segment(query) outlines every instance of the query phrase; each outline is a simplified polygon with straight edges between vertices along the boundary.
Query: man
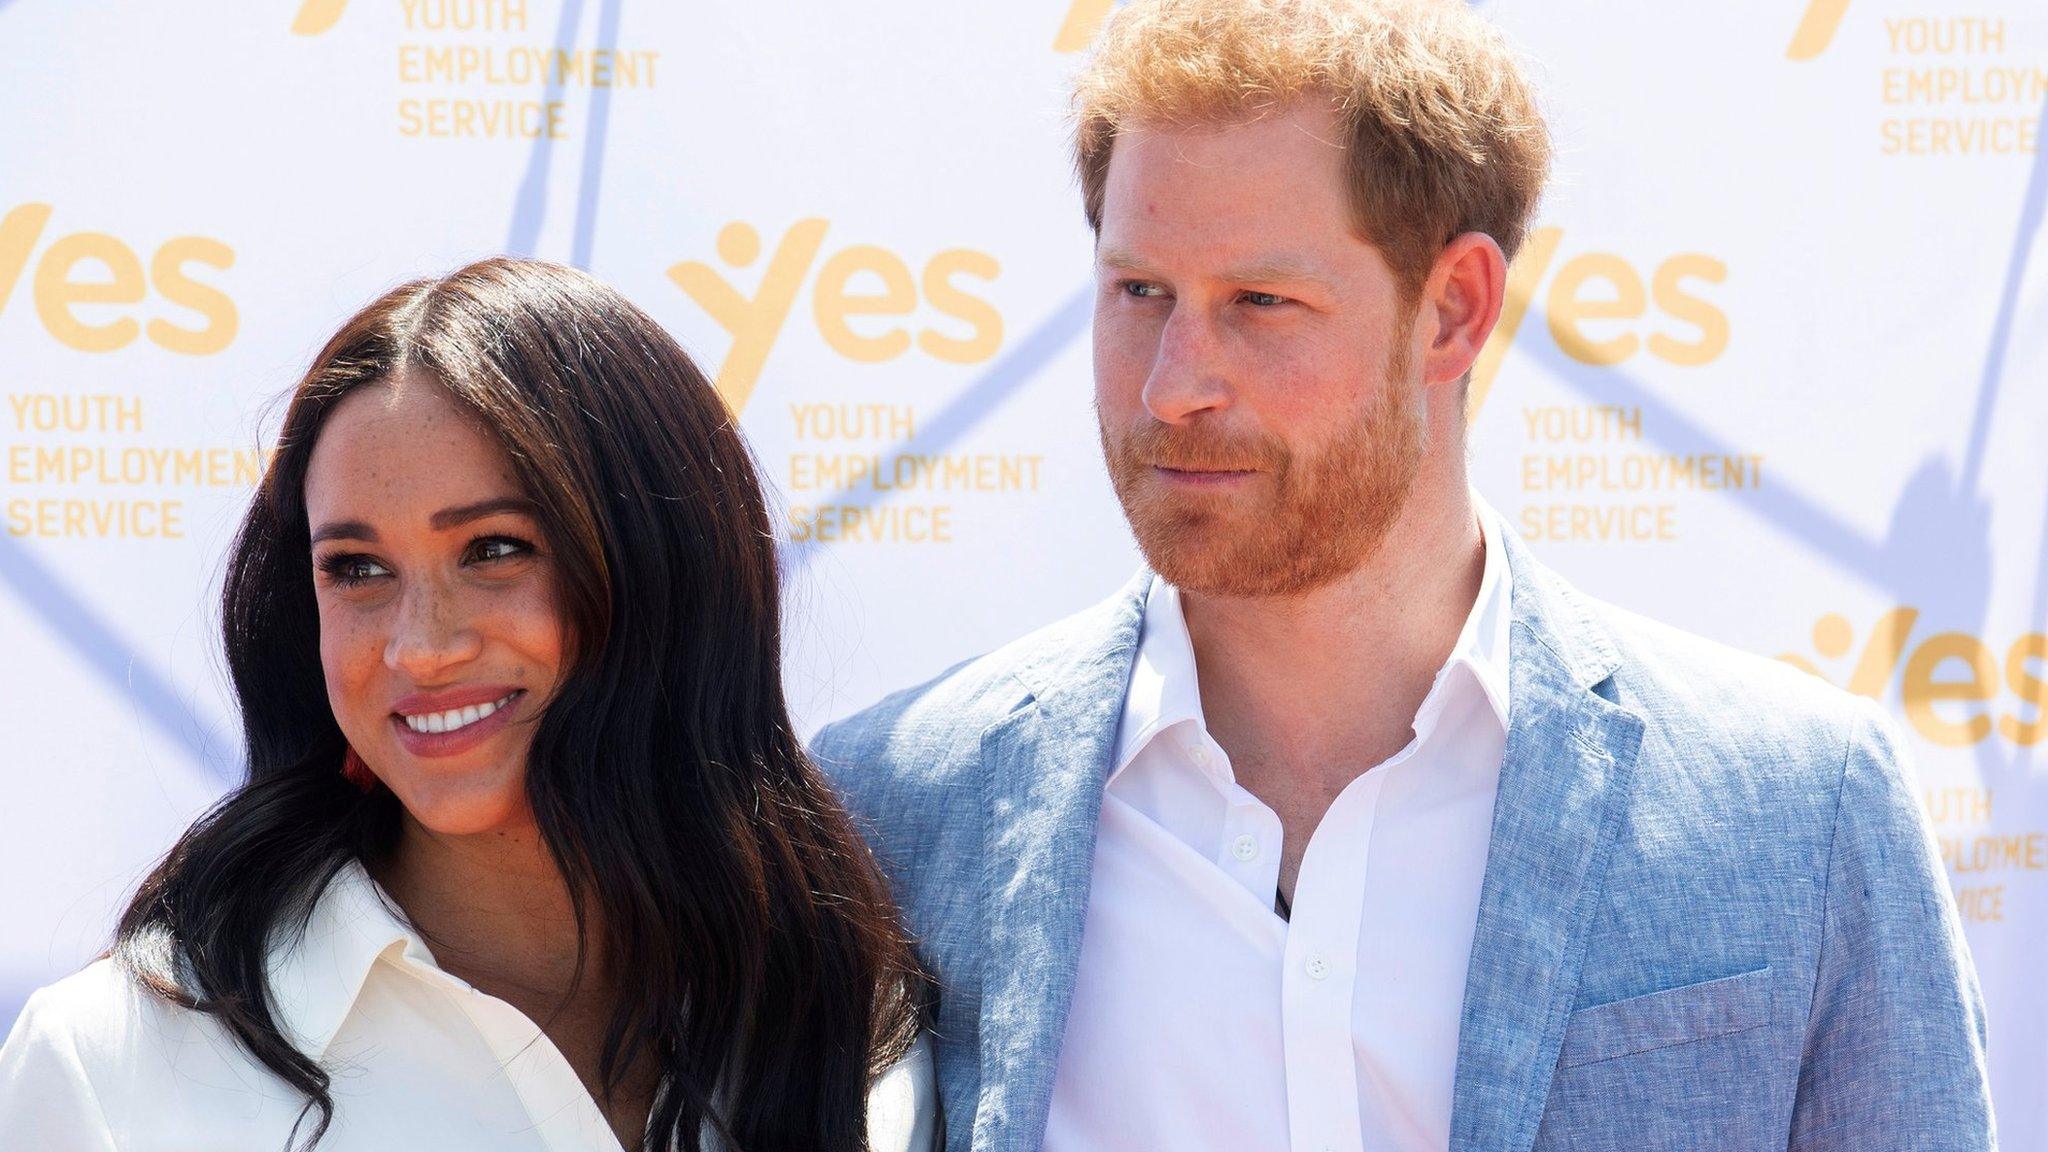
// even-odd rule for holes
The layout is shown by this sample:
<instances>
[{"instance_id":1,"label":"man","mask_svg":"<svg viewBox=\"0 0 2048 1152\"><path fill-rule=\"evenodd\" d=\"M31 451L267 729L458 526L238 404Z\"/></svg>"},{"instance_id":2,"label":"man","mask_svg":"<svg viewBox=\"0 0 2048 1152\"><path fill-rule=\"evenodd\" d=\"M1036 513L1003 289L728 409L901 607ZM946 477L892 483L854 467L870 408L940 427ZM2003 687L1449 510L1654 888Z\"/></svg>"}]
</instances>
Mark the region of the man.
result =
<instances>
[{"instance_id":1,"label":"man","mask_svg":"<svg viewBox=\"0 0 2048 1152\"><path fill-rule=\"evenodd\" d=\"M1539 564L1467 487L1464 383L1502 308L1506 264L1524 235L1549 164L1547 134L1512 55L1485 23L1451 0L1165 0L1123 8L1078 84L1078 167L1097 242L1096 403L1110 476L1151 570L1100 605L822 732L816 750L866 824L941 985L937 1062L952 1151L1076 1150L1981 1149L1993 1146L1981 1003L1953 907L1888 723L1874 707L1782 666L1735 653L1587 600Z\"/></svg>"}]
</instances>

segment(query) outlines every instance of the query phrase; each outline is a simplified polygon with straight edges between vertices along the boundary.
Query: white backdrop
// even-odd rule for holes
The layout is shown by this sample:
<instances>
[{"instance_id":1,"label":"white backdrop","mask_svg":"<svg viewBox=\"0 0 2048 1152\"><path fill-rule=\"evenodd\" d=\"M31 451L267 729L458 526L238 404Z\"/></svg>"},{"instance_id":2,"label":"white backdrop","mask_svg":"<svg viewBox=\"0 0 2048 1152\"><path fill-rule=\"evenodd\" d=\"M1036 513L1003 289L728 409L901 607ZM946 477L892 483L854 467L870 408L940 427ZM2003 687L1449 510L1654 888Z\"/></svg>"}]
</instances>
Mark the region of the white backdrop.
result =
<instances>
[{"instance_id":1,"label":"white backdrop","mask_svg":"<svg viewBox=\"0 0 2048 1152\"><path fill-rule=\"evenodd\" d=\"M175 834L237 775L238 735L217 650L220 563L287 389L339 320L396 281L504 250L576 262L620 286L718 374L789 514L791 694L806 729L1109 593L1138 562L1096 455L1087 356L1089 244L1065 150L1064 83L1113 1L671 4L600 0L293 0L156 5L0 0L0 722L10 734L0 764L0 1028L27 994L100 950L124 895ZM1991 1008L1994 1091L2008 1148L2048 1148L2048 1030L2037 955L2048 935L2048 784L2037 780L2048 723L2048 261L2034 259L2048 185L2037 143L2048 106L2048 12L2035 0L1735 0L1709 5L1493 0L1486 7L1535 58L1561 146L1558 176L1514 281L1515 301L1475 385L1474 478L1542 557L1596 595L1817 673L1888 704L1907 729Z\"/></svg>"}]
</instances>

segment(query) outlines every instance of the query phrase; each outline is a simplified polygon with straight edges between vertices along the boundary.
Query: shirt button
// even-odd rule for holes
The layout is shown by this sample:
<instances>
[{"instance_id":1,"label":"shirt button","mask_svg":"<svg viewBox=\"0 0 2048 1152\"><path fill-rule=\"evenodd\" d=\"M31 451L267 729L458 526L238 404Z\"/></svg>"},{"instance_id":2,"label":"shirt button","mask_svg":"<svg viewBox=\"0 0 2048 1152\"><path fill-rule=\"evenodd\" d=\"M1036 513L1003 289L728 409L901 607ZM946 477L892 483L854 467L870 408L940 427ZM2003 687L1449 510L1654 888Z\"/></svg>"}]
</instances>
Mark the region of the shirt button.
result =
<instances>
[{"instance_id":1,"label":"shirt button","mask_svg":"<svg viewBox=\"0 0 2048 1152\"><path fill-rule=\"evenodd\" d=\"M1247 834L1237 837L1232 846L1232 854L1238 861L1248 862L1256 858L1259 852L1259 845L1257 839L1251 835Z\"/></svg>"},{"instance_id":2,"label":"shirt button","mask_svg":"<svg viewBox=\"0 0 2048 1152\"><path fill-rule=\"evenodd\" d=\"M1331 965L1322 955L1313 955L1307 959L1305 967L1308 976L1313 980L1323 980L1331 973Z\"/></svg>"}]
</instances>

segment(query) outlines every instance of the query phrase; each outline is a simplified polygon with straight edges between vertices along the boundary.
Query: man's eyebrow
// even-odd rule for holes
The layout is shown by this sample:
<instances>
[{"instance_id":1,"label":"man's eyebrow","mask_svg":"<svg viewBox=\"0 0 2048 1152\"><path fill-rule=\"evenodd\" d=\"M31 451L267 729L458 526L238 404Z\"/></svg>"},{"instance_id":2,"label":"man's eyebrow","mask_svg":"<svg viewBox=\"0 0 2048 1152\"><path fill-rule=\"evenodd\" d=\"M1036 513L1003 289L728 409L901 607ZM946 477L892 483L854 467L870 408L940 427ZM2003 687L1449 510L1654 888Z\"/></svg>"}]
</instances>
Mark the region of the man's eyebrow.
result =
<instances>
[{"instance_id":1,"label":"man's eyebrow","mask_svg":"<svg viewBox=\"0 0 2048 1152\"><path fill-rule=\"evenodd\" d=\"M438 532L489 516L508 512L533 515L538 511L532 500L519 496L503 496L437 511L429 518L429 526ZM375 530L366 523L356 520L329 522L311 534L310 543L315 544L332 539L350 539L374 543L378 539Z\"/></svg>"},{"instance_id":2,"label":"man's eyebrow","mask_svg":"<svg viewBox=\"0 0 2048 1152\"><path fill-rule=\"evenodd\" d=\"M1143 261L1133 254L1118 248L1099 248L1097 255L1097 262L1106 268L1124 271L1133 271L1142 270L1145 266Z\"/></svg>"},{"instance_id":3,"label":"man's eyebrow","mask_svg":"<svg viewBox=\"0 0 2048 1152\"><path fill-rule=\"evenodd\" d=\"M1280 256L1259 259L1247 264L1224 270L1222 278L1230 281L1260 283L1291 282L1307 282L1329 290L1333 287L1329 279L1318 270L1313 262L1296 257Z\"/></svg>"},{"instance_id":4,"label":"man's eyebrow","mask_svg":"<svg viewBox=\"0 0 2048 1152\"><path fill-rule=\"evenodd\" d=\"M1334 292L1334 283L1310 260L1288 254L1256 259L1248 263L1222 270L1215 278L1231 282L1256 283L1305 282ZM1133 254L1116 248L1104 248L1099 251L1097 259L1102 267L1116 271L1139 273L1149 271L1145 262Z\"/></svg>"}]
</instances>

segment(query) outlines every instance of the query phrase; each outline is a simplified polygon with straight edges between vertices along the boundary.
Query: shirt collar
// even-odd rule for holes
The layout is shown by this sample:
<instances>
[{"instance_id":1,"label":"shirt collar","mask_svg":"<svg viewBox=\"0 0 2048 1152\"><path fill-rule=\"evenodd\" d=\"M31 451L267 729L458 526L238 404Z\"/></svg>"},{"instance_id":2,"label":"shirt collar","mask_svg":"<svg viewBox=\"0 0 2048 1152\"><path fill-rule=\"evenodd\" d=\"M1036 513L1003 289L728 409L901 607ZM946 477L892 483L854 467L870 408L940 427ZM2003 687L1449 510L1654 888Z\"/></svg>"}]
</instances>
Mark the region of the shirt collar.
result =
<instances>
[{"instance_id":1,"label":"shirt collar","mask_svg":"<svg viewBox=\"0 0 2048 1152\"><path fill-rule=\"evenodd\" d=\"M1154 737L1183 723L1198 731L1204 727L1195 658L1178 589L1163 579L1154 578L1146 598L1139 649L1135 658L1120 723L1116 759L1108 779L1113 782Z\"/></svg>"},{"instance_id":2,"label":"shirt collar","mask_svg":"<svg viewBox=\"0 0 2048 1152\"><path fill-rule=\"evenodd\" d=\"M1116 758L1108 778L1112 783L1156 736L1185 724L1192 735L1205 730L1195 658L1178 588L1155 576L1147 594L1140 640L1120 719ZM1481 585L1450 654L1416 717L1417 733L1425 733L1445 704L1444 681L1462 667L1470 673L1504 731L1507 727L1509 710L1508 638L1511 619L1511 582L1499 515L1474 492L1472 497L1481 531L1484 554Z\"/></svg>"},{"instance_id":3,"label":"shirt collar","mask_svg":"<svg viewBox=\"0 0 2048 1152\"><path fill-rule=\"evenodd\" d=\"M379 959L403 957L434 965L432 954L358 860L351 860L339 870L313 904L302 931L280 930L272 943L267 966L274 1015L298 1049L317 1060L326 1053Z\"/></svg>"},{"instance_id":4,"label":"shirt collar","mask_svg":"<svg viewBox=\"0 0 2048 1152\"><path fill-rule=\"evenodd\" d=\"M1511 619L1512 582L1506 551L1501 535L1505 528L1497 513L1474 492L1471 497L1480 524L1485 552L1481 585L1446 667L1462 664L1473 673L1503 731L1508 725L1510 695L1508 647Z\"/></svg>"}]
</instances>

